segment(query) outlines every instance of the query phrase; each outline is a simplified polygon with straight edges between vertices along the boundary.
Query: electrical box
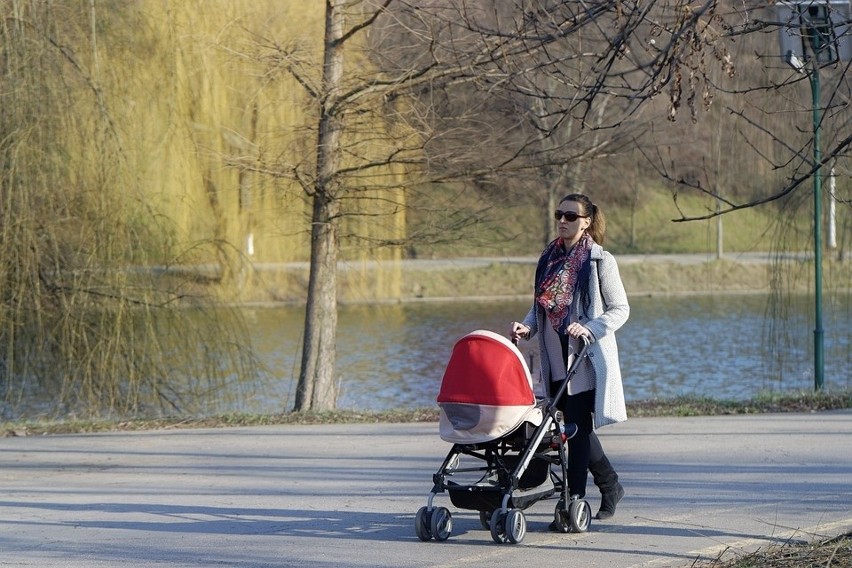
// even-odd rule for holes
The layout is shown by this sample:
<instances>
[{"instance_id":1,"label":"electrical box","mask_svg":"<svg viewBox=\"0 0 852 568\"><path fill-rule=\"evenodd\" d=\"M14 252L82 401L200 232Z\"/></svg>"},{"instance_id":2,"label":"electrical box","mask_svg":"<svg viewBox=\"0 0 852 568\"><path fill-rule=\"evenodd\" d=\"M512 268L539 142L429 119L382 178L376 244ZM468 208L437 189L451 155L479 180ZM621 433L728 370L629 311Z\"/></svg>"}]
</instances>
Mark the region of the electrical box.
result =
<instances>
[{"instance_id":1,"label":"electrical box","mask_svg":"<svg viewBox=\"0 0 852 568\"><path fill-rule=\"evenodd\" d=\"M852 22L850 22L850 0L835 1L831 0L814 0L809 2L779 2L775 8L780 25L779 31L781 55L788 64L800 70L815 57L818 67L852 59Z\"/></svg>"}]
</instances>

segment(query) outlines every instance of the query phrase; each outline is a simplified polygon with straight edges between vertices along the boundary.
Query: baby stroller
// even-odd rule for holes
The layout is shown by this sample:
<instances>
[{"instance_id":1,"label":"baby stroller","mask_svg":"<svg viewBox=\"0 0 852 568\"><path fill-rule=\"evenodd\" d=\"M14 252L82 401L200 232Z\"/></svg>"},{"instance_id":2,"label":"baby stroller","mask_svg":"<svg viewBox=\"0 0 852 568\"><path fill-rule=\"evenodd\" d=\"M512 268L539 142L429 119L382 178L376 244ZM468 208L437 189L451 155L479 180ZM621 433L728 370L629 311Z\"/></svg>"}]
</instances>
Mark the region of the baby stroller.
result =
<instances>
[{"instance_id":1,"label":"baby stroller","mask_svg":"<svg viewBox=\"0 0 852 568\"><path fill-rule=\"evenodd\" d=\"M555 406L567 387L567 379L552 399L536 399L528 366L518 348L507 339L490 331L479 330L462 337L454 346L437 399L440 409L439 433L442 439L453 444L441 467L433 476L433 486L426 505L418 510L415 517L415 533L421 541L448 539L452 531L452 515L447 508L433 506L436 494L447 492L453 505L459 508L479 511L480 523L496 543L521 543L526 533L526 519L522 511L541 499L558 498L554 513L555 527L562 532L586 532L591 520L590 506L583 498L570 499L567 481L567 454L564 442L577 431L575 424L565 424L562 414ZM584 340L581 350L568 369L568 380L573 376L588 347Z\"/></svg>"}]
</instances>

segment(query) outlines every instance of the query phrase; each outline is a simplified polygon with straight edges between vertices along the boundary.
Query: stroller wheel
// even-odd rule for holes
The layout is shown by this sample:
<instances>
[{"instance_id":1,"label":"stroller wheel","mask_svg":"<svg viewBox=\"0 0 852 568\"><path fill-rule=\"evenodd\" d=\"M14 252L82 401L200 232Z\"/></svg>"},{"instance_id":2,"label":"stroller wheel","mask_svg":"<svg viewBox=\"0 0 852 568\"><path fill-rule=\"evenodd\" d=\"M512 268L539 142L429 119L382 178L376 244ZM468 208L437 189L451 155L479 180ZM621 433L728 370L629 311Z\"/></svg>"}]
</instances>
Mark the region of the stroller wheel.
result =
<instances>
[{"instance_id":1,"label":"stroller wheel","mask_svg":"<svg viewBox=\"0 0 852 568\"><path fill-rule=\"evenodd\" d=\"M490 530L490 522L493 511L480 511L479 514L480 521L482 528L486 530Z\"/></svg>"},{"instance_id":2,"label":"stroller wheel","mask_svg":"<svg viewBox=\"0 0 852 568\"><path fill-rule=\"evenodd\" d=\"M557 504L554 511L554 520L551 526L551 530L555 530L556 532L567 533L571 531L571 527L568 510L565 509L565 503L564 499L560 499Z\"/></svg>"},{"instance_id":3,"label":"stroller wheel","mask_svg":"<svg viewBox=\"0 0 852 568\"><path fill-rule=\"evenodd\" d=\"M505 544L508 539L506 532L505 523L507 515L506 509L495 509L492 514L490 524L490 533L495 543L500 544Z\"/></svg>"},{"instance_id":4,"label":"stroller wheel","mask_svg":"<svg viewBox=\"0 0 852 568\"><path fill-rule=\"evenodd\" d=\"M521 510L515 509L511 509L508 514L505 521L506 535L510 543L515 544L520 543L523 539L526 533L526 529L527 525L525 516Z\"/></svg>"},{"instance_id":5,"label":"stroller wheel","mask_svg":"<svg viewBox=\"0 0 852 568\"><path fill-rule=\"evenodd\" d=\"M430 518L431 516L426 506L423 506L417 512L415 518L415 533L420 540L425 542L430 540L432 536L430 528Z\"/></svg>"},{"instance_id":6,"label":"stroller wheel","mask_svg":"<svg viewBox=\"0 0 852 568\"><path fill-rule=\"evenodd\" d=\"M452 531L452 517L450 511L444 507L440 507L433 510L430 520L430 525L432 536L438 541L444 541L448 539Z\"/></svg>"},{"instance_id":7,"label":"stroller wheel","mask_svg":"<svg viewBox=\"0 0 852 568\"><path fill-rule=\"evenodd\" d=\"M571 532L580 533L587 532L590 526L591 514L591 508L587 501L583 499L573 499L570 504L568 511Z\"/></svg>"}]
</instances>

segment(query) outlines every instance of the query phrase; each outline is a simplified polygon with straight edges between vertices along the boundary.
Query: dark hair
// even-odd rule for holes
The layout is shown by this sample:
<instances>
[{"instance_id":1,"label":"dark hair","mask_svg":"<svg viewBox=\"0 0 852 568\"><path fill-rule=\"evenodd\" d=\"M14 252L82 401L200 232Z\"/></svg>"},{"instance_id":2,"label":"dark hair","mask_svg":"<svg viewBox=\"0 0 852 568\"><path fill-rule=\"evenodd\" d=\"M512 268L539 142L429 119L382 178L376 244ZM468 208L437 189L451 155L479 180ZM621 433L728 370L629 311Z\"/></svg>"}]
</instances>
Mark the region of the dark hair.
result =
<instances>
[{"instance_id":1,"label":"dark hair","mask_svg":"<svg viewBox=\"0 0 852 568\"><path fill-rule=\"evenodd\" d=\"M582 209L581 213L590 216L590 224L586 231L594 240L598 244L603 245L605 240L606 223L605 216L598 206L594 204L588 196L578 193L574 193L567 195L560 199L559 203L566 201L573 201L579 203Z\"/></svg>"}]
</instances>

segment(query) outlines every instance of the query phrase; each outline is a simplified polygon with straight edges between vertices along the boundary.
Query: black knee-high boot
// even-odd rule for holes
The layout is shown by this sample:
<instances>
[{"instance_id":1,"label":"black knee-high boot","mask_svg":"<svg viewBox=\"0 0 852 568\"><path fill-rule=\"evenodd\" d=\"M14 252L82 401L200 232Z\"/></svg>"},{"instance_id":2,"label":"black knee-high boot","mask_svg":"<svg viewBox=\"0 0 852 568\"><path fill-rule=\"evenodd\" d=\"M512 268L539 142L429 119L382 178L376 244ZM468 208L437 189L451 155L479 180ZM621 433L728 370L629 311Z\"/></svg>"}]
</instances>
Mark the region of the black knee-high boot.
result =
<instances>
[{"instance_id":1,"label":"black knee-high boot","mask_svg":"<svg viewBox=\"0 0 852 568\"><path fill-rule=\"evenodd\" d=\"M614 515L618 502L624 497L624 490L618 479L620 478L605 455L603 457L593 462L589 462L589 470L593 477L594 483L601 490L602 499L600 508L595 518L601 520L609 519Z\"/></svg>"}]
</instances>

